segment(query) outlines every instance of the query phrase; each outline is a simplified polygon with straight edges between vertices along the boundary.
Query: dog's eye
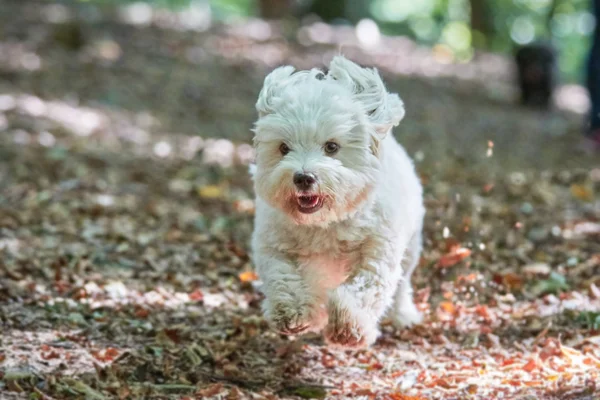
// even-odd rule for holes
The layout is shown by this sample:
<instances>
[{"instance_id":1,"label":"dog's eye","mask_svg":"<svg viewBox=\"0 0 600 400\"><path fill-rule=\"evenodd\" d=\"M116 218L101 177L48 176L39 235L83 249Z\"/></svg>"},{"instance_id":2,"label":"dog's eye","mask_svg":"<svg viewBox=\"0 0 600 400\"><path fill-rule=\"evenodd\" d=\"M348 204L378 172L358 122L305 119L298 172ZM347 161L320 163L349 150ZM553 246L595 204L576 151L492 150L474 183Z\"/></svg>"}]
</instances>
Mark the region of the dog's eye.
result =
<instances>
[{"instance_id":1,"label":"dog's eye","mask_svg":"<svg viewBox=\"0 0 600 400\"><path fill-rule=\"evenodd\" d=\"M279 146L279 150L282 155L285 155L289 153L290 152L290 148L284 143L283 143Z\"/></svg>"},{"instance_id":2,"label":"dog's eye","mask_svg":"<svg viewBox=\"0 0 600 400\"><path fill-rule=\"evenodd\" d=\"M326 153L331 155L336 153L339 149L340 147L337 143L333 142L329 141L331 142L326 142L324 146L324 149Z\"/></svg>"}]
</instances>

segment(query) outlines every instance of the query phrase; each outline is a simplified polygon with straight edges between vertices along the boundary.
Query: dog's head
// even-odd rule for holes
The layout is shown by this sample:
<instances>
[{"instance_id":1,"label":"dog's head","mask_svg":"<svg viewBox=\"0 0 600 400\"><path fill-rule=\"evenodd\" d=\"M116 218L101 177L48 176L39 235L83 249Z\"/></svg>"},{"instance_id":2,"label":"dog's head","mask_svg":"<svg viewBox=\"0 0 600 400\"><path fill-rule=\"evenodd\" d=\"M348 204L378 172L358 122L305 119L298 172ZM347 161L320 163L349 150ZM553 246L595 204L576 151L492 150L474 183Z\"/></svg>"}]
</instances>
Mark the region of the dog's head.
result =
<instances>
[{"instance_id":1,"label":"dog's head","mask_svg":"<svg viewBox=\"0 0 600 400\"><path fill-rule=\"evenodd\" d=\"M255 125L256 164L255 189L258 196L273 206L283 211L298 224L326 225L349 217L370 198L370 194L379 180L381 140L404 116L403 104L397 94L389 94L376 70L363 68L339 56L332 60L327 74L315 69L295 72L292 66L280 67L267 76L256 104L259 118Z\"/></svg>"}]
</instances>

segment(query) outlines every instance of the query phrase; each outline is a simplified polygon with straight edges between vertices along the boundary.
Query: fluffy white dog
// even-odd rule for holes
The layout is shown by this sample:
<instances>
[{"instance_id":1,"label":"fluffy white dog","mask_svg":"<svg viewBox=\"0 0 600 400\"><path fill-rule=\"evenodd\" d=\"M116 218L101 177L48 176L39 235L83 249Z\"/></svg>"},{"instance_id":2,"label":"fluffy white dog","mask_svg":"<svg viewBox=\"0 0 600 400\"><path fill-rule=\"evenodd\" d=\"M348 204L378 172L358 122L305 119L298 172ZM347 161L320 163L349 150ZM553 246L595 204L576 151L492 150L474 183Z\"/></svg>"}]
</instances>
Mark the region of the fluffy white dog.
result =
<instances>
[{"instance_id":1,"label":"fluffy white dog","mask_svg":"<svg viewBox=\"0 0 600 400\"><path fill-rule=\"evenodd\" d=\"M410 277L420 257L422 221L424 214L421 186L412 162L390 132L404 116L404 106L398 95L388 93L376 70L363 68L339 55L332 61L326 74L317 69L295 72L292 66L279 67L267 76L256 106L260 117L255 125L256 165L254 172L255 191L257 195L255 229L252 241L253 259L263 284L265 316L280 333L291 334L325 329L324 334L328 343L346 347L362 347L372 344L379 335L378 323L387 310L396 325L405 326L420 322L422 317L413 302Z\"/></svg>"}]
</instances>

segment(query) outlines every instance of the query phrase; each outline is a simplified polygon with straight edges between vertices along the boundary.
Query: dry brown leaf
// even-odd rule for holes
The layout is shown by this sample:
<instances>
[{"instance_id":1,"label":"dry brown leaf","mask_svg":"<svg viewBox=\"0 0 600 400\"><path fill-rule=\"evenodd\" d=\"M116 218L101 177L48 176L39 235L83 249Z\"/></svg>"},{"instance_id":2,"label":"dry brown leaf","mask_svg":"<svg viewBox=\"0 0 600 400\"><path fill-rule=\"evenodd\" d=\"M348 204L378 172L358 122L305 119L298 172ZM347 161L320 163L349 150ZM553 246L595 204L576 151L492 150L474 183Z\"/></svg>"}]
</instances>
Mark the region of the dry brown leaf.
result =
<instances>
[{"instance_id":1,"label":"dry brown leaf","mask_svg":"<svg viewBox=\"0 0 600 400\"><path fill-rule=\"evenodd\" d=\"M197 394L204 397L210 397L215 396L220 393L223 389L223 384L219 383L214 383L205 388L198 391L195 393Z\"/></svg>"}]
</instances>

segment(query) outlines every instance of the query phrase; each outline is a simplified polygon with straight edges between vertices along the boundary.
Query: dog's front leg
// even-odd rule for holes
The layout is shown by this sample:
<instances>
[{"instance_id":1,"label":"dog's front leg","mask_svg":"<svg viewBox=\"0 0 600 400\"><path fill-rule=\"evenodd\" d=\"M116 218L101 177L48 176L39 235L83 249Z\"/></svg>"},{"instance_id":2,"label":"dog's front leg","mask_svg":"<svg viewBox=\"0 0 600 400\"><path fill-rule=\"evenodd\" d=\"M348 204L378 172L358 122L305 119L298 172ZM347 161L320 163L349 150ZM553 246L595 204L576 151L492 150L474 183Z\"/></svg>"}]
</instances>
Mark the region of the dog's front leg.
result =
<instances>
[{"instance_id":1,"label":"dog's front leg","mask_svg":"<svg viewBox=\"0 0 600 400\"><path fill-rule=\"evenodd\" d=\"M276 255L261 253L256 256L257 271L263 283L262 290L266 298L263 304L263 310L265 317L278 332L290 335L298 334L307 331L319 331L324 327L327 321L327 314L324 302L324 296L319 294L316 288L310 286L298 270L291 260L280 254Z\"/></svg>"},{"instance_id":2,"label":"dog's front leg","mask_svg":"<svg viewBox=\"0 0 600 400\"><path fill-rule=\"evenodd\" d=\"M396 250L391 247L388 240L378 245L371 243L367 246L368 250L361 258L361 264L350 279L334 290L330 295L328 304L329 320L325 332L325 338L330 344L345 347L356 348L368 346L376 340L379 334L378 325L380 319L392 302L395 291L402 274L402 270L399 264Z\"/></svg>"}]
</instances>

